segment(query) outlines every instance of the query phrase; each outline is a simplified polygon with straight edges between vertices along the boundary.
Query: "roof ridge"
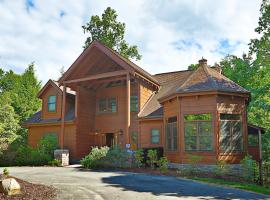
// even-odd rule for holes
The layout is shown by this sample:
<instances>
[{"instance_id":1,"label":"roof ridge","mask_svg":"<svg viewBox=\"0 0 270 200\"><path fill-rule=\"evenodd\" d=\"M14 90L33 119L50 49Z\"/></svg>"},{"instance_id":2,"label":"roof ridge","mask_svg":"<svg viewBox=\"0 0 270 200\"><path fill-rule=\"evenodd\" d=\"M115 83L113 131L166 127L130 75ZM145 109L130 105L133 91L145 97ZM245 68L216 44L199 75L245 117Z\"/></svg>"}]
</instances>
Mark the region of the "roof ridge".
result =
<instances>
[{"instance_id":1,"label":"roof ridge","mask_svg":"<svg viewBox=\"0 0 270 200\"><path fill-rule=\"evenodd\" d=\"M211 83L212 87L217 88L217 83L216 85L215 79L214 81L209 71L210 67L206 66L202 66L204 70L205 74L206 72L207 78L208 76Z\"/></svg>"},{"instance_id":2,"label":"roof ridge","mask_svg":"<svg viewBox=\"0 0 270 200\"><path fill-rule=\"evenodd\" d=\"M177 73L184 72L193 71L195 70L191 70L187 69L188 70L182 70L176 71L166 72L154 74L153 76L161 75L173 73Z\"/></svg>"}]
</instances>

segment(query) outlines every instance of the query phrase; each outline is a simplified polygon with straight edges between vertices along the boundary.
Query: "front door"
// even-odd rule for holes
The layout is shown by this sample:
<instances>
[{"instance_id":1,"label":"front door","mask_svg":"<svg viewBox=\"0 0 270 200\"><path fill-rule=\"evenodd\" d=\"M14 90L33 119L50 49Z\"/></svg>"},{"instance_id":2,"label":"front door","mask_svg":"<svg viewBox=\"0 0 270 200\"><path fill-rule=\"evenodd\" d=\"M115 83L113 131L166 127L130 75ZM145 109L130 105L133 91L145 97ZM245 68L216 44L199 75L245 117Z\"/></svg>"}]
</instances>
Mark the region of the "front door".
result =
<instances>
[{"instance_id":1,"label":"front door","mask_svg":"<svg viewBox=\"0 0 270 200\"><path fill-rule=\"evenodd\" d=\"M107 133L106 136L106 146L111 147L113 147L114 143L114 134L112 133Z\"/></svg>"}]
</instances>

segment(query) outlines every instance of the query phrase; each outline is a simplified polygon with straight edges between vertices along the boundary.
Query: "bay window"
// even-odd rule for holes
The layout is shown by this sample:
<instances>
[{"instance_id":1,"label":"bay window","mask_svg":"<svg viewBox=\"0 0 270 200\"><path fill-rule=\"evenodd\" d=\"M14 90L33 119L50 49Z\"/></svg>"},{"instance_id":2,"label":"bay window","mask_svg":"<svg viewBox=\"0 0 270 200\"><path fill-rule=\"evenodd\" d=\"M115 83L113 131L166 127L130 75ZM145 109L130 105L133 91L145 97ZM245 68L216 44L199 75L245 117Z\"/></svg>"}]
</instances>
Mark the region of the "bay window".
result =
<instances>
[{"instance_id":1,"label":"bay window","mask_svg":"<svg viewBox=\"0 0 270 200\"><path fill-rule=\"evenodd\" d=\"M213 140L212 119L212 115L210 114L190 114L184 116L184 129L185 147L185 151L212 151L213 149Z\"/></svg>"}]
</instances>

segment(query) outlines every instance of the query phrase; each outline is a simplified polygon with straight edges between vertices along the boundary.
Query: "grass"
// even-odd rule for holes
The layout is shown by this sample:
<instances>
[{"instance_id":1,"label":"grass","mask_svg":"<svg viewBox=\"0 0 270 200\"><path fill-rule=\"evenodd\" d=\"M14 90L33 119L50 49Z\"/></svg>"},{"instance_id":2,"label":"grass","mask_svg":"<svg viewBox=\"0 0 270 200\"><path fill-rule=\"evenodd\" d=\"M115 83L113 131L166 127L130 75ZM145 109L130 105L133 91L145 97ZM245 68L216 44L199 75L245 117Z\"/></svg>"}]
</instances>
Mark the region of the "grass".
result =
<instances>
[{"instance_id":1,"label":"grass","mask_svg":"<svg viewBox=\"0 0 270 200\"><path fill-rule=\"evenodd\" d=\"M210 178L190 178L193 180L209 183L220 185L223 185L228 186L234 188L246 190L254 192L263 194L270 195L270 189L268 188L263 187L258 185L252 184L246 184L234 182L224 180L220 179Z\"/></svg>"}]
</instances>

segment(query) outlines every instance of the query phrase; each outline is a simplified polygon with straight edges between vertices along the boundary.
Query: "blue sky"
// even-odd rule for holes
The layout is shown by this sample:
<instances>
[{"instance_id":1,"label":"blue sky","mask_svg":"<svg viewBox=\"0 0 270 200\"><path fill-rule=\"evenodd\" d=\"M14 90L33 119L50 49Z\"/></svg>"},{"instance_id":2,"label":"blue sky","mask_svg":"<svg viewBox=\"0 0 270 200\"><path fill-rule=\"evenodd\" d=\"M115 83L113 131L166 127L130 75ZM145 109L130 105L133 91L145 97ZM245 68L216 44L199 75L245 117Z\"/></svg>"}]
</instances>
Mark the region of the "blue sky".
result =
<instances>
[{"instance_id":1,"label":"blue sky","mask_svg":"<svg viewBox=\"0 0 270 200\"><path fill-rule=\"evenodd\" d=\"M139 50L143 57L137 64L153 74L169 71L182 70L186 69L189 64L196 63L202 56L208 59L209 63L213 64L229 53L240 56L249 49L247 45L251 38L257 37L254 30L257 25L259 14L260 0L254 0L140 0L133 1L119 0L104 1L96 0L67 0L63 1L57 0L0 0L0 67L7 70L11 69L17 72L22 72L30 62L35 61L38 78L44 83L50 78L59 79L59 71L61 67L68 68L81 52L86 37L83 33L81 26L88 22L92 15L101 14L109 5L118 12L118 20L126 23L126 39L129 43L138 45Z\"/></svg>"}]
</instances>

